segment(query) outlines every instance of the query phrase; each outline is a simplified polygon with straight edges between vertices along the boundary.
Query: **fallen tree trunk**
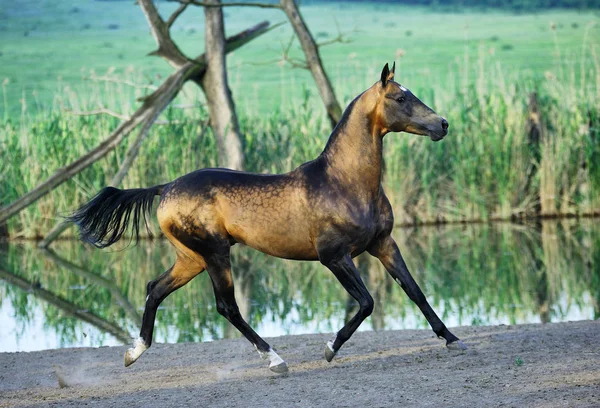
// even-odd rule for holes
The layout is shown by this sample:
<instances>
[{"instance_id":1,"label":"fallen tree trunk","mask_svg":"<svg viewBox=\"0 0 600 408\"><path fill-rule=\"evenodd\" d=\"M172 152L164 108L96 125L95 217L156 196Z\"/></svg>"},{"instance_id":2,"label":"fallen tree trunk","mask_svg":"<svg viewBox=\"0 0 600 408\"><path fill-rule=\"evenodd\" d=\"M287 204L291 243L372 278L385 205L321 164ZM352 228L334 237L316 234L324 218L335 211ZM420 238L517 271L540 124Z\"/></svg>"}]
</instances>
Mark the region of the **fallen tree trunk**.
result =
<instances>
[{"instance_id":1,"label":"fallen tree trunk","mask_svg":"<svg viewBox=\"0 0 600 408\"><path fill-rule=\"evenodd\" d=\"M90 311L84 310L80 307L61 297L39 286L0 267L0 279L20 288L24 291L31 293L35 296L44 300L48 303L58 308L64 313L77 318L96 327L101 331L112 335L124 344L128 343L131 338L130 334L124 329L120 327L115 323L106 320Z\"/></svg>"},{"instance_id":2,"label":"fallen tree trunk","mask_svg":"<svg viewBox=\"0 0 600 408\"><path fill-rule=\"evenodd\" d=\"M146 120L132 145L126 154L125 159L117 172L109 184L109 186L117 187L122 182L137 156L142 143L146 138L152 124L155 120L155 118L151 120ZM63 221L57 223L52 229L38 244L38 248L48 248L51 242L53 241L73 224Z\"/></svg>"},{"instance_id":3,"label":"fallen tree trunk","mask_svg":"<svg viewBox=\"0 0 600 408\"><path fill-rule=\"evenodd\" d=\"M40 251L52 261L62 268L68 269L70 272L82 277L93 284L108 290L123 309L133 323L138 326L142 319L135 307L131 303L127 297L122 293L120 288L116 285L114 280L109 279L87 270L82 267L71 262L61 257L49 249Z\"/></svg>"},{"instance_id":4,"label":"fallen tree trunk","mask_svg":"<svg viewBox=\"0 0 600 408\"><path fill-rule=\"evenodd\" d=\"M177 94L192 71L199 69L196 65L188 63L168 78L155 92L145 99L143 105L128 120L123 123L103 142L91 151L69 165L59 169L47 180L14 202L0 209L0 224L4 223L7 219L16 214L69 179L100 159L116 148L127 135L141 123L151 123Z\"/></svg>"},{"instance_id":5,"label":"fallen tree trunk","mask_svg":"<svg viewBox=\"0 0 600 408\"><path fill-rule=\"evenodd\" d=\"M123 123L104 141L91 151L74 162L58 170L45 181L23 196L0 209L0 225L4 224L7 220L51 191L67 180L80 172L103 157L119 145L126 136L141 123L152 117L156 118L168 104L177 94L186 80L200 81L206 70L206 57L202 55L196 59L186 63L173 74L154 92L143 100L143 104L128 120ZM268 32L269 22L263 22L227 40L225 52L230 52L240 47L258 36ZM152 105L158 101L167 102L159 111ZM172 86L174 84L179 84L179 88Z\"/></svg>"}]
</instances>

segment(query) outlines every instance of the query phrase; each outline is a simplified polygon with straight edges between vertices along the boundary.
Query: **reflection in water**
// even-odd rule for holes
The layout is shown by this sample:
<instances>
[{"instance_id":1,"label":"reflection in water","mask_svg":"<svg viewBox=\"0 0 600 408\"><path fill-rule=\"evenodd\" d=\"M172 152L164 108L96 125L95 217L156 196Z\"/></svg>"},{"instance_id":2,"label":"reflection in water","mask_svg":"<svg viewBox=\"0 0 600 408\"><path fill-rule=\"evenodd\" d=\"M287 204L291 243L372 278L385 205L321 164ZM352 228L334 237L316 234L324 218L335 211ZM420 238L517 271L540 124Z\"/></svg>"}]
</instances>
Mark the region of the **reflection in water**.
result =
<instances>
[{"instance_id":1,"label":"reflection in water","mask_svg":"<svg viewBox=\"0 0 600 408\"><path fill-rule=\"evenodd\" d=\"M506 224L451 226L437 228L397 229L395 236L411 271L437 312L448 326L529 323L600 318L600 228L594 220L565 220L530 226ZM34 243L8 245L0 250L0 351L30 350L56 347L112 345L127 342L129 337L137 337L144 304L146 283L167 269L173 262L174 253L167 241L148 241L123 251L98 251L73 240L55 243L54 251L37 250ZM317 262L297 262L274 259L247 248L235 247L233 260L237 299L242 313L262 336L337 331L347 317L354 315L356 306L330 272ZM155 342L203 341L239 336L238 332L216 312L211 283L206 273L166 299L157 313ZM375 301L375 312L360 328L374 330L428 327L425 319L398 286L374 259L365 256L358 261L361 274Z\"/></svg>"}]
</instances>

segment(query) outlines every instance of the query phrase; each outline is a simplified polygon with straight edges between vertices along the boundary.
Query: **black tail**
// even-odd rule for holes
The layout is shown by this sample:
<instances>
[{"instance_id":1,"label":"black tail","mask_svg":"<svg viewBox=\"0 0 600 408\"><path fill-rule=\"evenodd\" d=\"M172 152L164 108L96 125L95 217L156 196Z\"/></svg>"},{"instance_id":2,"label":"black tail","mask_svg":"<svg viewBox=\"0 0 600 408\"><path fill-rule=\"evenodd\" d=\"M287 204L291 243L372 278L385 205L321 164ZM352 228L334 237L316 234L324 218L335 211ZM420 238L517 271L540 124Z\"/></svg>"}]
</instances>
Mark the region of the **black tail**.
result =
<instances>
[{"instance_id":1,"label":"black tail","mask_svg":"<svg viewBox=\"0 0 600 408\"><path fill-rule=\"evenodd\" d=\"M133 213L133 222L132 233L136 243L139 238L139 223L143 217L146 228L150 233L146 219L151 210L154 196L161 194L164 185L143 189L136 189L122 190L112 187L107 187L102 190L89 202L68 217L67 221L75 223L79 226L81 239L94 245L99 248L105 248L117 242L125 232Z\"/></svg>"}]
</instances>

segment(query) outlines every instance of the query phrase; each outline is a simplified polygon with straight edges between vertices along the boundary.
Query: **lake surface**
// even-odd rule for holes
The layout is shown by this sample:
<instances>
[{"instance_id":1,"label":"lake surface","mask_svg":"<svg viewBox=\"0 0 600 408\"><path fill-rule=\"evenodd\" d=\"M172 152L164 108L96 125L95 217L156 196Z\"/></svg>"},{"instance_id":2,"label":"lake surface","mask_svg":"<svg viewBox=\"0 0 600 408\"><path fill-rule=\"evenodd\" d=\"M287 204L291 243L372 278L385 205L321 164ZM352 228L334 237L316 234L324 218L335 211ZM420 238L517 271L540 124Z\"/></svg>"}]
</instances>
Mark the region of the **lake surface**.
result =
<instances>
[{"instance_id":1,"label":"lake surface","mask_svg":"<svg viewBox=\"0 0 600 408\"><path fill-rule=\"evenodd\" d=\"M448 326L514 324L596 319L600 317L600 224L596 219L570 220L529 225L504 223L396 229L395 236L410 270L436 311ZM138 335L144 305L146 283L171 266L175 254L166 240L143 241L125 250L98 250L76 241L58 241L52 251L38 250L34 243L0 243L0 352L69 347L119 345ZM355 312L356 305L329 271L317 262L297 262L274 259L247 248L235 246L233 253L234 276L239 308L254 329L264 337L295 334L337 331ZM204 273L165 300L158 311L154 337L157 342L198 342L241 336L230 324L217 313L209 277ZM429 327L421 313L376 261L360 259L361 274L375 301L375 311L358 330L414 329Z\"/></svg>"}]
</instances>

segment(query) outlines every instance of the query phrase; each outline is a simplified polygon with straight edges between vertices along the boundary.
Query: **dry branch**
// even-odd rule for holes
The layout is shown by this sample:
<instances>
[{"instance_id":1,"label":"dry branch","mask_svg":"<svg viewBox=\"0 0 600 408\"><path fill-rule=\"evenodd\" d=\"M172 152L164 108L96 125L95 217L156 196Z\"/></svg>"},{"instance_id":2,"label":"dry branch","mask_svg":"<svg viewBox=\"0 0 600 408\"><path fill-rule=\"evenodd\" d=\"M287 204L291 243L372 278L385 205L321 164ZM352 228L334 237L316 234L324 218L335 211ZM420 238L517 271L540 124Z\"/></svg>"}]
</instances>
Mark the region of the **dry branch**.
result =
<instances>
[{"instance_id":1,"label":"dry branch","mask_svg":"<svg viewBox=\"0 0 600 408\"><path fill-rule=\"evenodd\" d=\"M317 46L296 5L294 0L281 0L280 4L283 10L286 14L299 40L306 57L306 61L314 79L322 99L325 105L329 119L334 128L341 118L342 110L336 98L331 84L322 64Z\"/></svg>"},{"instance_id":2,"label":"dry branch","mask_svg":"<svg viewBox=\"0 0 600 408\"><path fill-rule=\"evenodd\" d=\"M108 82L127 85L139 89L148 89L153 91L157 89L158 87L154 85L148 84L142 84L136 83L132 81L109 77L110 76L100 76L102 77L94 76L82 78L86 80L99 81Z\"/></svg>"},{"instance_id":3,"label":"dry branch","mask_svg":"<svg viewBox=\"0 0 600 408\"><path fill-rule=\"evenodd\" d=\"M187 7L190 3L186 3L182 2L178 9L170 16L166 23L167 28L171 29L171 27L175 21L179 16Z\"/></svg>"},{"instance_id":4,"label":"dry branch","mask_svg":"<svg viewBox=\"0 0 600 408\"><path fill-rule=\"evenodd\" d=\"M318 48L319 48L331 45L336 43L347 44L352 42L353 41L349 39L342 33L338 33L338 35L334 38L321 42L316 44Z\"/></svg>"},{"instance_id":5,"label":"dry branch","mask_svg":"<svg viewBox=\"0 0 600 408\"><path fill-rule=\"evenodd\" d=\"M163 20L157 10L152 0L139 0L139 4L147 20L151 30L152 35L158 45L158 49L149 55L157 55L166 59L173 67L178 68L191 60L182 53L182 52L171 39L169 30L170 25Z\"/></svg>"},{"instance_id":6,"label":"dry branch","mask_svg":"<svg viewBox=\"0 0 600 408\"><path fill-rule=\"evenodd\" d=\"M4 223L7 219L29 205L84 169L103 157L119 145L122 140L138 125L149 120L154 120L177 94L183 84L199 68L197 64L188 63L173 74L152 94L146 99L141 107L128 120L124 122L103 142L91 151L69 165L59 169L47 180L14 202L0 209L0 224Z\"/></svg>"},{"instance_id":7,"label":"dry branch","mask_svg":"<svg viewBox=\"0 0 600 408\"><path fill-rule=\"evenodd\" d=\"M338 34L336 37L316 44L318 48L330 45L336 43L338 43L347 44L352 42L352 40L347 38L345 33L340 29L340 26L337 20L338 19L334 19ZM355 33L359 32L359 30L355 27L351 32Z\"/></svg>"},{"instance_id":8,"label":"dry branch","mask_svg":"<svg viewBox=\"0 0 600 408\"><path fill-rule=\"evenodd\" d=\"M265 8L282 9L281 5L273 3L241 2L231 2L216 4L208 2L204 2L196 0L169 0L169 1L182 3L183 4L191 4L196 6L207 7L225 7L229 6L234 7L250 7Z\"/></svg>"},{"instance_id":9,"label":"dry branch","mask_svg":"<svg viewBox=\"0 0 600 408\"><path fill-rule=\"evenodd\" d=\"M123 123L106 139L99 145L91 151L74 162L64 167L59 169L45 181L26 194L10 204L0 208L0 224L4 223L7 219L16 214L76 174L103 157L117 146L124 138L132 130L147 117L149 113L148 107L145 103L141 109L128 120Z\"/></svg>"},{"instance_id":10,"label":"dry branch","mask_svg":"<svg viewBox=\"0 0 600 408\"><path fill-rule=\"evenodd\" d=\"M102 115L106 115L114 117L123 120L128 120L129 118L128 116L118 113L103 107L97 109L89 111L76 111L68 109L62 109L64 111L77 116L87 116Z\"/></svg>"},{"instance_id":11,"label":"dry branch","mask_svg":"<svg viewBox=\"0 0 600 408\"><path fill-rule=\"evenodd\" d=\"M300 13L294 0L280 0L280 4L266 3L242 2L230 2L226 3L201 1L195 0L171 0L185 5L189 4L211 8L212 7L241 6L280 9L284 11L293 27L296 34L300 42L307 61L300 61L290 57L288 53L284 53L281 59L274 62L285 62L290 64L293 68L310 69L326 109L332 128L336 126L342 115L342 109L338 102L329 79L324 69L319 53L319 47L339 42L340 43L349 42L339 31L338 26L338 36L334 39L317 44L314 40ZM157 55L165 56L162 53Z\"/></svg>"},{"instance_id":12,"label":"dry branch","mask_svg":"<svg viewBox=\"0 0 600 408\"><path fill-rule=\"evenodd\" d=\"M130 116L115 112L103 107L94 110L88 111L75 111L68 109L64 109L62 110L76 116L87 116L102 115L102 114L114 117L123 120L129 120ZM184 122L179 121L155 120L154 123L156 125L165 125L180 124ZM184 109L179 107L172 107L175 108Z\"/></svg>"},{"instance_id":13,"label":"dry branch","mask_svg":"<svg viewBox=\"0 0 600 408\"><path fill-rule=\"evenodd\" d=\"M133 143L125 155L125 159L117 172L108 185L116 187L122 182L133 163L137 157L141 145L146 138L153 123L156 123L156 117L149 116L144 122L141 129ZM38 247L43 248L47 248L50 244L53 241L73 224L62 221L56 224L48 234L39 242ZM161 112L156 112L157 116Z\"/></svg>"}]
</instances>

